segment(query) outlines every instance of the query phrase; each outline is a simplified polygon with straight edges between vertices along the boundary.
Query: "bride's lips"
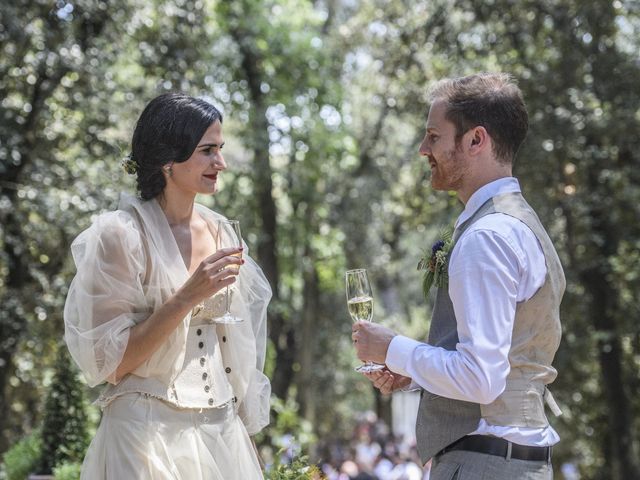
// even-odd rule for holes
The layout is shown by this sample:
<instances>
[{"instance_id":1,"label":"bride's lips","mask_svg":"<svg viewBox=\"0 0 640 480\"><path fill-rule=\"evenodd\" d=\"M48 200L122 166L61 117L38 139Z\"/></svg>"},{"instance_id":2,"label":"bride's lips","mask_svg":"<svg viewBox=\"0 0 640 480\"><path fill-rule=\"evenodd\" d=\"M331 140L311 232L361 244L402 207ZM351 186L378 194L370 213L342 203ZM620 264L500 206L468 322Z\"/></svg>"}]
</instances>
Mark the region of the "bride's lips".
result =
<instances>
[{"instance_id":1,"label":"bride's lips","mask_svg":"<svg viewBox=\"0 0 640 480\"><path fill-rule=\"evenodd\" d=\"M208 174L202 175L206 178L210 180L217 180L218 173L214 174Z\"/></svg>"}]
</instances>

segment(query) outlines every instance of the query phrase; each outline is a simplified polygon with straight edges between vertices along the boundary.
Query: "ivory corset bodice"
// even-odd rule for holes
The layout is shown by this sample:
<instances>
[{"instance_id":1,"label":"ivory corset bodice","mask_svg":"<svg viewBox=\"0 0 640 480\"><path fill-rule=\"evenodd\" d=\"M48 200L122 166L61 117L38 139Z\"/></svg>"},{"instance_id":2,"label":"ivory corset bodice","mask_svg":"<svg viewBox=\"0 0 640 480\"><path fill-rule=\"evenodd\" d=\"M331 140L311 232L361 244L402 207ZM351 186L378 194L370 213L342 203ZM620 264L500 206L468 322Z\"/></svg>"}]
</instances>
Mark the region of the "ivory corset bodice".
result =
<instances>
[{"instance_id":1,"label":"ivory corset bodice","mask_svg":"<svg viewBox=\"0 0 640 480\"><path fill-rule=\"evenodd\" d=\"M225 295L222 291L193 309L187 335L185 355L182 369L168 387L156 378L151 377L143 378L132 374L128 375L116 385L110 385L96 401L98 405L105 406L115 398L126 393L140 393L150 395L181 408L215 408L224 406L236 400L229 378L233 373L232 369L225 365L221 343L229 341L222 328L212 321L224 313L225 303ZM233 295L233 286L229 293Z\"/></svg>"}]
</instances>

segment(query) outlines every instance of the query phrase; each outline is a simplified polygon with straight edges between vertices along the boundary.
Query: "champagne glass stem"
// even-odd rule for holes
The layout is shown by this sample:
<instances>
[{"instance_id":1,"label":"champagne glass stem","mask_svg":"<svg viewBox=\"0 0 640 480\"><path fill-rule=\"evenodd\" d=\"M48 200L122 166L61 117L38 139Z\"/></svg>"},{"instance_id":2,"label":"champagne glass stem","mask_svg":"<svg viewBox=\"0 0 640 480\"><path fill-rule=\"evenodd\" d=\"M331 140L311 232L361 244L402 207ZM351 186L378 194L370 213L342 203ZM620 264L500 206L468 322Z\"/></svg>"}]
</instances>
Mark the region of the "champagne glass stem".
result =
<instances>
[{"instance_id":1,"label":"champagne glass stem","mask_svg":"<svg viewBox=\"0 0 640 480\"><path fill-rule=\"evenodd\" d=\"M217 247L218 249L230 246L242 247L243 246L239 223L237 220L219 220L218 224L217 241ZM242 317L237 317L231 313L232 291L229 285L225 286L224 312L222 316L216 318L215 323L232 324L239 323L243 321ZM227 268L234 268L238 266L233 265Z\"/></svg>"},{"instance_id":2,"label":"champagne glass stem","mask_svg":"<svg viewBox=\"0 0 640 480\"><path fill-rule=\"evenodd\" d=\"M230 302L229 287L227 284L225 294L225 313L228 314L230 313Z\"/></svg>"}]
</instances>

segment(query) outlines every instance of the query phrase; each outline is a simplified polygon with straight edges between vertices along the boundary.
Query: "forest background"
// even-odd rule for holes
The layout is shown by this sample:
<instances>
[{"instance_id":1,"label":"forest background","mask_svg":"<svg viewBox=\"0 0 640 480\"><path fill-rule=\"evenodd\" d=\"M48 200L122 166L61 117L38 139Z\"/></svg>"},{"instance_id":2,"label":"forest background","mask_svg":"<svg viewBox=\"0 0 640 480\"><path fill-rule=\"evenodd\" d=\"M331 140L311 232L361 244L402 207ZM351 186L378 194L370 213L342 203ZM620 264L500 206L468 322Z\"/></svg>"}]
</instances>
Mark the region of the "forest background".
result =
<instances>
[{"instance_id":1,"label":"forest background","mask_svg":"<svg viewBox=\"0 0 640 480\"><path fill-rule=\"evenodd\" d=\"M462 209L453 196L430 190L427 164L416 152L425 128L427 87L439 78L489 70L509 71L518 79L529 108L531 129L514 168L524 191L553 238L569 281L562 306L563 340L554 363L560 374L552 389L565 415L550 420L563 439L554 452L556 463L574 462L585 479L640 479L640 310L636 297L640 284L640 7L639 1L530 0L315 0L118 0L7 0L0 8L0 454L41 423L63 332L62 307L73 271L69 243L100 212L115 208L121 191L134 191L134 181L123 172L119 162L126 155L134 123L144 105L160 92L178 90L209 99L224 111L227 170L218 196L201 200L230 217L240 218L248 245L272 284L274 295L269 311L270 344L267 366L275 397L274 427L292 431L312 453L315 441L348 435L358 413L371 409L388 420L391 404L356 373L344 295L344 270L355 267L368 267L376 293L375 320L418 338L428 331L431 300L422 298L417 260Z\"/></svg>"}]
</instances>

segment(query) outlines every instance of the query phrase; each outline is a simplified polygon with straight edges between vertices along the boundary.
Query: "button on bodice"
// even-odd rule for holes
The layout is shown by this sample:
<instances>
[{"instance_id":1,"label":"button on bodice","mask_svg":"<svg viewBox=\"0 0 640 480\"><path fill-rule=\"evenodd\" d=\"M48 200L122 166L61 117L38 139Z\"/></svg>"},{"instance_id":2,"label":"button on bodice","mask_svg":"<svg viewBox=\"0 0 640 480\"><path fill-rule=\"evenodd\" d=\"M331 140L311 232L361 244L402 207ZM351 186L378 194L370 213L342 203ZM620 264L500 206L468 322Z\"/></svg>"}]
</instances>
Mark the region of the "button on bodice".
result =
<instances>
[{"instance_id":1,"label":"button on bodice","mask_svg":"<svg viewBox=\"0 0 640 480\"><path fill-rule=\"evenodd\" d=\"M182 408L205 408L218 407L232 402L234 394L223 360L220 341L217 333L218 325L212 321L224 313L225 299L223 291L208 300L193 311L187 335L185 352L182 370L168 387L153 377L145 378L134 375L127 375L121 382L106 389L98 400L98 405L104 406L119 395L136 392L150 395ZM231 341L226 337L226 342Z\"/></svg>"},{"instance_id":2,"label":"button on bodice","mask_svg":"<svg viewBox=\"0 0 640 480\"><path fill-rule=\"evenodd\" d=\"M176 378L173 383L177 404L182 406L195 408L221 405L229 401L233 396L233 392L224 369L222 355L216 331L216 324L201 324L189 328L183 369ZM201 334L196 334L199 329Z\"/></svg>"}]
</instances>

